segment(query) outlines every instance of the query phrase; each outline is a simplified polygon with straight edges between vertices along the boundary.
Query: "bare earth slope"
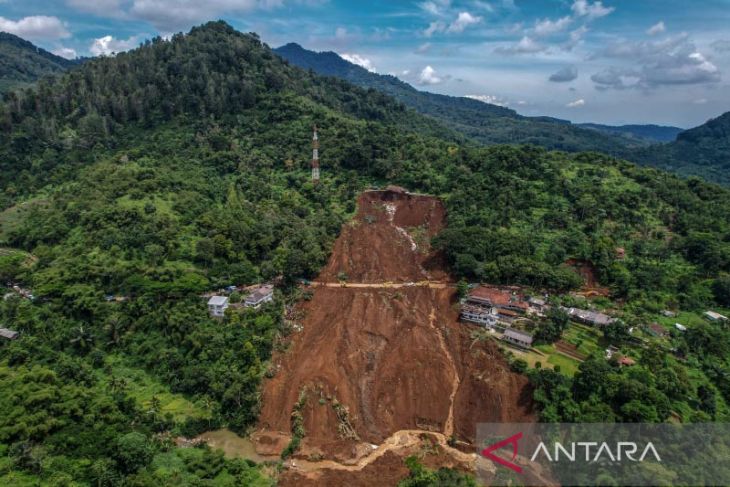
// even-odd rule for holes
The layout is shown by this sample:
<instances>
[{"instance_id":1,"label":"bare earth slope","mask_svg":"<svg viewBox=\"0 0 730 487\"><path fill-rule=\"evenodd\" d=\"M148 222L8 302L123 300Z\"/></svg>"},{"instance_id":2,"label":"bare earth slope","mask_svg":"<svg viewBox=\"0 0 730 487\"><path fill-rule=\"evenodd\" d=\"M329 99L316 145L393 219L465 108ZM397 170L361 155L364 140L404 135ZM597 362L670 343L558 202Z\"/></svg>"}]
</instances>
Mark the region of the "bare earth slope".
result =
<instances>
[{"instance_id":1,"label":"bare earth slope","mask_svg":"<svg viewBox=\"0 0 730 487\"><path fill-rule=\"evenodd\" d=\"M421 447L423 441L434 443L434 463L468 469L471 456L449 447L445 441L454 436L468 446L472 441L477 421L532 421L531 394L526 378L511 372L493 343L473 342L466 326L458 323L455 293L439 260L428 248L428 240L444 226L445 211L441 201L431 197L388 191L369 191L360 197L356 219L345 225L328 264L313 286L314 298L301 304L303 330L294 336L289 350L275 357L276 375L265 383L259 429L253 436L258 451L265 454L279 454L291 438L293 411L302 416L305 434L291 470L284 475L281 482L301 485L308 480L319 485L340 485L346 475L351 485L368 485L368 478L378 478L380 485L393 484L407 472L393 455L401 458ZM346 274L347 286L336 282Z\"/></svg>"}]
</instances>

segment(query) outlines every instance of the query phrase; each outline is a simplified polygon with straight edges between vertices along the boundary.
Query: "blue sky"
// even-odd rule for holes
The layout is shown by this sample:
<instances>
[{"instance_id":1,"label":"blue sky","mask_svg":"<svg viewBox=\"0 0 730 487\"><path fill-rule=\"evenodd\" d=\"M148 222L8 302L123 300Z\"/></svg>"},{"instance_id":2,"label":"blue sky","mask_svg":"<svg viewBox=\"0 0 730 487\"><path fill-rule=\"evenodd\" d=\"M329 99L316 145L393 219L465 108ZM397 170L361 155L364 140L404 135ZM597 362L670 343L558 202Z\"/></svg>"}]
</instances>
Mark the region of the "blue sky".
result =
<instances>
[{"instance_id":1,"label":"blue sky","mask_svg":"<svg viewBox=\"0 0 730 487\"><path fill-rule=\"evenodd\" d=\"M468 96L508 106L526 115L550 115L579 122L622 123L656 123L692 127L730 109L730 0L721 0L423 0L417 1L263 0L0 0L0 30L12 32L64 56L108 54L132 48L146 37L184 31L207 20L224 19L241 31L256 31L271 47L294 41L314 50L330 50L380 73L391 73L421 89L453 95Z\"/></svg>"}]
</instances>

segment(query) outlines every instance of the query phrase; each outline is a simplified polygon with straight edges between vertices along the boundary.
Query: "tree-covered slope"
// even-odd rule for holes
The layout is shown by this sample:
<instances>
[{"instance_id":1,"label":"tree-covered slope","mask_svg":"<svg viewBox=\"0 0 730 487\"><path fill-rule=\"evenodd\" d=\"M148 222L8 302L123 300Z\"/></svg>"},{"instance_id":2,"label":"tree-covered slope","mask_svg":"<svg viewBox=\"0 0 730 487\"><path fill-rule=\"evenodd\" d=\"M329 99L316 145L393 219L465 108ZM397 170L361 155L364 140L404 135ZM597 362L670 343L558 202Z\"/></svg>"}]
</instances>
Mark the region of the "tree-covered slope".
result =
<instances>
[{"instance_id":1,"label":"tree-covered slope","mask_svg":"<svg viewBox=\"0 0 730 487\"><path fill-rule=\"evenodd\" d=\"M713 119L700 126L681 132L674 142L636 150L630 157L640 163L679 173L686 176L694 175L699 176L711 181L726 185L730 184L730 111L718 117Z\"/></svg>"},{"instance_id":2,"label":"tree-covered slope","mask_svg":"<svg viewBox=\"0 0 730 487\"><path fill-rule=\"evenodd\" d=\"M76 65L78 61L66 59L48 52L17 36L4 32L0 32L0 94L24 86L37 80L44 76L58 74Z\"/></svg>"},{"instance_id":3,"label":"tree-covered slope","mask_svg":"<svg viewBox=\"0 0 730 487\"><path fill-rule=\"evenodd\" d=\"M128 53L90 61L70 72L9 95L0 106L0 284L14 283L32 290L35 300L13 297L0 301L0 324L21 331L18 341L0 343L0 484L79 483L83 485L140 485L261 484L260 471L244 462L227 461L202 449L176 449L170 438L225 426L244 432L258 416L260 380L273 371L266 361L292 327L283 307L301 297L292 283L315 274L325 261L337 232L353 212L357 193L370 186L393 183L443 198L448 209L448 228L432 243L442 249L455 276L558 290L572 290L580 282L562 263L568 258L592 259L602 282L637 316L669 306L691 309L730 303L730 191L695 179L689 181L594 153L569 154L530 146L476 146L441 137L448 130L378 91L361 89L341 80L321 77L287 64L256 38L216 21L168 40L156 39ZM210 319L200 294L230 284L250 284L264 280L279 281L276 301L257 312L234 313L222 321ZM309 179L311 126L319 126L323 181L314 186ZM728 363L714 357L704 368L694 354L689 360L696 380L727 376ZM689 411L699 407L698 391L690 389L679 398ZM615 399L617 411L640 390L635 388ZM152 400L146 384L134 379L141 373L156 385ZM717 400L721 406L730 389L723 386ZM166 405L185 402L185 414ZM624 260L615 255L617 245L626 249ZM727 410L719 406L714 414L721 419Z\"/></svg>"},{"instance_id":4,"label":"tree-covered slope","mask_svg":"<svg viewBox=\"0 0 730 487\"><path fill-rule=\"evenodd\" d=\"M276 53L295 65L328 76L333 76L366 88L373 88L392 96L420 113L433 117L457 131L477 141L488 144L534 144L549 148L569 151L594 150L614 154L621 154L625 148L646 145L646 140L632 137L628 139L620 133L607 133L577 127L567 121L543 117L524 117L511 109L468 98L443 95L420 91L393 76L374 73L343 59L334 52L316 52L307 50L294 42L275 49Z\"/></svg>"}]
</instances>

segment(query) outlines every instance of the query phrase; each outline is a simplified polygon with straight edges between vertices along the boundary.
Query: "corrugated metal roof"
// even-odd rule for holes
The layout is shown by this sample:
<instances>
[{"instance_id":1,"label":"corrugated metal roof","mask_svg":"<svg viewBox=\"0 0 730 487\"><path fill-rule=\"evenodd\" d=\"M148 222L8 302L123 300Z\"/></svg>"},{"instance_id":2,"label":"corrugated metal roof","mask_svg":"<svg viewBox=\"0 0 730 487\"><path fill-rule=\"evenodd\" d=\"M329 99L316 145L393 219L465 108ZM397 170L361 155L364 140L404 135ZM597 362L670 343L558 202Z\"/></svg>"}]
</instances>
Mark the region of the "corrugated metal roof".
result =
<instances>
[{"instance_id":1,"label":"corrugated metal roof","mask_svg":"<svg viewBox=\"0 0 730 487\"><path fill-rule=\"evenodd\" d=\"M208 300L208 305L217 306L221 306L227 304L228 300L228 297L224 296L213 296Z\"/></svg>"}]
</instances>

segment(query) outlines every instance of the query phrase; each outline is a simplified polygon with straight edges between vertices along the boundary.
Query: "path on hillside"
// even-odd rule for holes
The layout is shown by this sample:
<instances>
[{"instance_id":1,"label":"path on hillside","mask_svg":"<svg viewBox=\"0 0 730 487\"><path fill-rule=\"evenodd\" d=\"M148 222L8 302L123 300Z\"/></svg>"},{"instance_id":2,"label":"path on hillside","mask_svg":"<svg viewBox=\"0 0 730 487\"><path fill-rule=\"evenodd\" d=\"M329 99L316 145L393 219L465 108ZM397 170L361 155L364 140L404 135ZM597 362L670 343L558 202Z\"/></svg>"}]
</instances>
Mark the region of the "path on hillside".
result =
<instances>
[{"instance_id":1,"label":"path on hillside","mask_svg":"<svg viewBox=\"0 0 730 487\"><path fill-rule=\"evenodd\" d=\"M442 352L447 359L453 376L452 388L449 398L449 410L444 429L444 435L448 437L452 437L454 430L454 407L456 395L460 384L460 380L457 368L455 364L452 356L447 347L441 330L436 327L436 313L435 308L432 307L429 316L429 326L434 329L439 341L439 346Z\"/></svg>"},{"instance_id":2,"label":"path on hillside","mask_svg":"<svg viewBox=\"0 0 730 487\"><path fill-rule=\"evenodd\" d=\"M410 287L425 287L433 289L444 289L448 287L454 287L454 285L448 282L436 281L400 282L389 282L377 283L359 282L339 281L333 282L313 281L310 286L315 287L344 288L359 288L394 289Z\"/></svg>"},{"instance_id":3,"label":"path on hillside","mask_svg":"<svg viewBox=\"0 0 730 487\"><path fill-rule=\"evenodd\" d=\"M330 460L312 461L301 459L288 461L290 466L304 472L310 472L320 470L338 470L354 472L359 471L375 462L389 451L400 450L416 446L423 442L422 435L426 434L437 441L438 445L459 461L466 464L473 463L476 459L476 453L465 453L448 445L448 436L440 433L417 430L399 430L385 440L371 453L361 458L355 464L345 464Z\"/></svg>"}]
</instances>

